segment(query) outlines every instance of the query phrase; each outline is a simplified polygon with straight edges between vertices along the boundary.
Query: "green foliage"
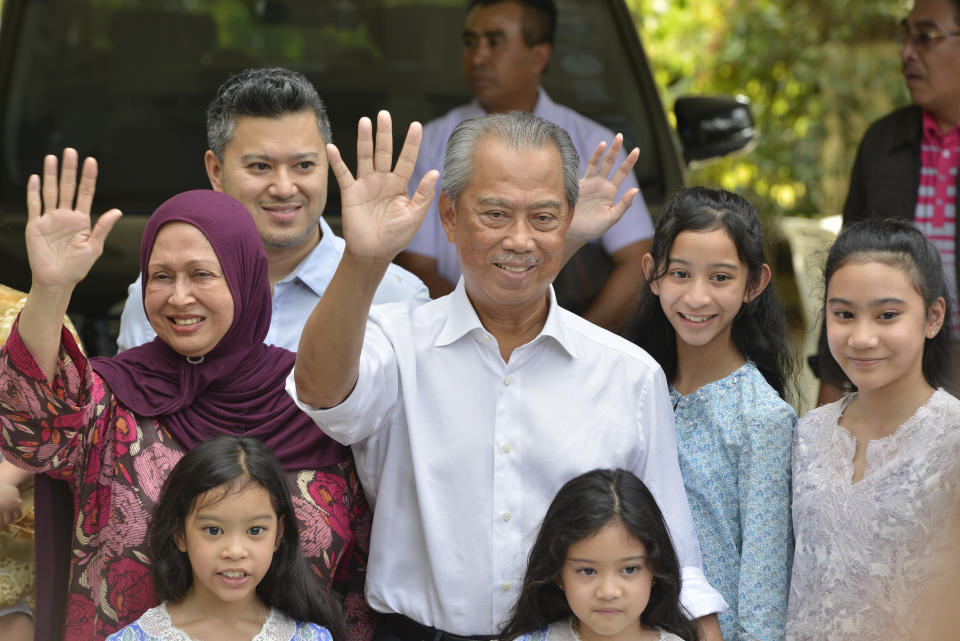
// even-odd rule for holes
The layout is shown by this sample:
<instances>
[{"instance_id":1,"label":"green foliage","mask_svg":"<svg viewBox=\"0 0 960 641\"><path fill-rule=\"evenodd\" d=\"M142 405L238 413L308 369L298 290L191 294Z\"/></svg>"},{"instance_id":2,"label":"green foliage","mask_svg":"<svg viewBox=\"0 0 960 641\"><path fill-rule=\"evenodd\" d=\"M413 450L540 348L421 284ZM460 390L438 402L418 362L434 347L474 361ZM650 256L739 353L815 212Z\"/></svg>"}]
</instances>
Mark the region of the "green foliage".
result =
<instances>
[{"instance_id":1,"label":"green foliage","mask_svg":"<svg viewBox=\"0 0 960 641\"><path fill-rule=\"evenodd\" d=\"M857 144L870 122L909 101L900 72L899 48L893 40L897 22L910 10L908 0L627 0L653 65L656 79L667 105L682 94L718 94L747 96L762 137L751 152L725 158L690 171L690 183L720 186L742 194L771 215L827 215L841 212Z\"/></svg>"}]
</instances>

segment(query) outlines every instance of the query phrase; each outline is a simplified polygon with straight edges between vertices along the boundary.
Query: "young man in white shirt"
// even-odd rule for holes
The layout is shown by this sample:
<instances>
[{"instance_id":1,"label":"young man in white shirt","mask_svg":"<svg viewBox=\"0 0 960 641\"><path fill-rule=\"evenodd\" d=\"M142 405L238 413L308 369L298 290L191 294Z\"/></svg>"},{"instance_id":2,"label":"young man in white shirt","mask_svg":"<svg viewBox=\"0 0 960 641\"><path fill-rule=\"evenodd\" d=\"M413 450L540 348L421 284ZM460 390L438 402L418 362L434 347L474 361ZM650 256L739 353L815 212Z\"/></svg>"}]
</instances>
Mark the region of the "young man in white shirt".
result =
<instances>
[{"instance_id":1,"label":"young man in white shirt","mask_svg":"<svg viewBox=\"0 0 960 641\"><path fill-rule=\"evenodd\" d=\"M326 204L328 170L325 145L331 141L331 129L324 104L311 83L301 74L284 68L250 69L229 78L219 89L207 112L208 146L204 160L212 188L234 197L244 205L256 222L269 260L269 277L273 290L271 326L264 342L295 351L305 321L325 290L344 250L343 239L335 235L322 216ZM118 345L120 351L151 341L155 335L144 313L140 277L128 288L128 298L122 313ZM387 271L374 299L375 304L411 299L423 304L430 296L420 279L396 265Z\"/></svg>"}]
</instances>

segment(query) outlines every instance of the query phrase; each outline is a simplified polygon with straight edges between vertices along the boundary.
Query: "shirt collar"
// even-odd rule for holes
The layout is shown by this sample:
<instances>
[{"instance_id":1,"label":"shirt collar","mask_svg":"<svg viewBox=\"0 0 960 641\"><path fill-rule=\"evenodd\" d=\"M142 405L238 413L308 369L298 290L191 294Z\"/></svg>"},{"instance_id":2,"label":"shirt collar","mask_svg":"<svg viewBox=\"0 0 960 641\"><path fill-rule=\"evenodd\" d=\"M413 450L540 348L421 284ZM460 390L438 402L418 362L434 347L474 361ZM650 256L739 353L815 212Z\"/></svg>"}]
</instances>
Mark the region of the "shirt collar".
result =
<instances>
[{"instance_id":1,"label":"shirt collar","mask_svg":"<svg viewBox=\"0 0 960 641\"><path fill-rule=\"evenodd\" d=\"M447 311L445 323L435 342L435 346L445 346L455 342L472 331L477 330L486 332L466 294L464 280L461 276L454 290L446 298Z\"/></svg>"},{"instance_id":2,"label":"shirt collar","mask_svg":"<svg viewBox=\"0 0 960 641\"><path fill-rule=\"evenodd\" d=\"M448 308L445 323L435 342L435 346L439 347L451 344L468 334L475 331L487 333L467 296L462 275L454 291L445 298ZM529 344L544 340L548 337L554 340L573 358L580 358L580 353L571 336L570 330L563 321L561 309L557 303L552 284L549 288L549 306L547 319L541 331Z\"/></svg>"},{"instance_id":3,"label":"shirt collar","mask_svg":"<svg viewBox=\"0 0 960 641\"><path fill-rule=\"evenodd\" d=\"M542 87L538 87L538 99L533 111L533 114L546 120L552 120L552 113L555 107L555 104L544 89Z\"/></svg>"},{"instance_id":4,"label":"shirt collar","mask_svg":"<svg viewBox=\"0 0 960 641\"><path fill-rule=\"evenodd\" d=\"M549 96L542 86L538 86L538 98L532 113L546 120L552 120L551 114L554 109L556 104ZM469 104L476 116L480 116L487 115L476 98Z\"/></svg>"},{"instance_id":5,"label":"shirt collar","mask_svg":"<svg viewBox=\"0 0 960 641\"><path fill-rule=\"evenodd\" d=\"M957 139L960 135L960 122L945 134L941 132L938 124L934 116L929 112L924 109L922 121L923 142L935 143L940 146L949 141Z\"/></svg>"},{"instance_id":6,"label":"shirt collar","mask_svg":"<svg viewBox=\"0 0 960 641\"><path fill-rule=\"evenodd\" d=\"M919 153L920 145L919 141L923 130L923 124L922 110L915 105L910 105L907 109L905 120L900 122L905 126L899 126L885 133L883 144L888 151L892 152L902 147L910 149L914 149Z\"/></svg>"},{"instance_id":7,"label":"shirt collar","mask_svg":"<svg viewBox=\"0 0 960 641\"><path fill-rule=\"evenodd\" d=\"M342 251L338 246L338 240L341 244L343 240L336 236L325 220L321 217L319 221L321 236L320 242L289 274L279 281L283 283L298 279L311 289L318 297L323 295L338 264Z\"/></svg>"}]
</instances>

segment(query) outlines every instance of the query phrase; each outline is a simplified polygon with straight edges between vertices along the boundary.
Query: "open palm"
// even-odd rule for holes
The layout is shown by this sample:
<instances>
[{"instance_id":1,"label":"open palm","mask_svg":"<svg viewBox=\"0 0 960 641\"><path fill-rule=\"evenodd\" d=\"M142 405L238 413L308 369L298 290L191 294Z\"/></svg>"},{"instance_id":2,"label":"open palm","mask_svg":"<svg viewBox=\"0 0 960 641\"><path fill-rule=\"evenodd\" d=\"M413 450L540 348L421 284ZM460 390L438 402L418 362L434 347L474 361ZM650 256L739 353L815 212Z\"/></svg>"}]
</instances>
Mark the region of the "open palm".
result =
<instances>
[{"instance_id":1,"label":"open palm","mask_svg":"<svg viewBox=\"0 0 960 641\"><path fill-rule=\"evenodd\" d=\"M629 206L639 190L635 188L627 191L619 201L615 200L617 193L623 181L633 168L639 156L639 150L634 148L611 177L610 174L622 144L622 135L618 133L609 149L605 154L606 142L599 143L588 161L584 175L579 182L579 195L573 219L567 233L567 244L575 243L577 247L600 236L617 222Z\"/></svg>"},{"instance_id":2,"label":"open palm","mask_svg":"<svg viewBox=\"0 0 960 641\"><path fill-rule=\"evenodd\" d=\"M392 141L391 120L388 112L380 111L378 118L375 147L372 132L372 124L368 118L362 118L358 126L357 156L358 162L356 179L351 173L334 145L328 145L328 158L341 191L343 234L349 251L358 258L390 261L407 245L419 228L433 195L438 172L428 172L412 197L408 197L407 188L416 160L422 133L419 123L411 123L395 168L391 171L392 159Z\"/></svg>"},{"instance_id":3,"label":"open palm","mask_svg":"<svg viewBox=\"0 0 960 641\"><path fill-rule=\"evenodd\" d=\"M71 288L83 279L102 252L106 237L121 214L116 208L107 212L92 227L90 212L96 184L97 164L93 158L87 158L83 164L79 188L76 183L77 151L68 148L64 150L62 168L59 184L57 180L57 158L49 154L44 160L43 181L35 174L30 176L27 186L28 221L25 233L28 257L34 283L46 287L62 287Z\"/></svg>"}]
</instances>

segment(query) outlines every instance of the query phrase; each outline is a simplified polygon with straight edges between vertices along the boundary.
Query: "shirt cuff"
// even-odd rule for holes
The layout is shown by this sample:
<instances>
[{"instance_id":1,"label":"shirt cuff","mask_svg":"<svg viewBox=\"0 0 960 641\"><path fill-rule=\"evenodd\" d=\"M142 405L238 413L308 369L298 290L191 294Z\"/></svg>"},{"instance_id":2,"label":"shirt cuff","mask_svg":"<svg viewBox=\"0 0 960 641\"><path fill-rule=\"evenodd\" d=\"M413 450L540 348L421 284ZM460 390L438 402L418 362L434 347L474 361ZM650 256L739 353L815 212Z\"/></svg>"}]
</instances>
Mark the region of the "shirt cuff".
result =
<instances>
[{"instance_id":1,"label":"shirt cuff","mask_svg":"<svg viewBox=\"0 0 960 641\"><path fill-rule=\"evenodd\" d=\"M355 388L345 400L335 407L324 409L318 408L302 401L298 397L296 389L295 366L288 375L285 385L286 391L298 408L309 416L322 431L334 440L343 445L349 446L362 439L361 435L351 433L349 427L365 424L361 420L362 411L365 405L362 396Z\"/></svg>"},{"instance_id":2,"label":"shirt cuff","mask_svg":"<svg viewBox=\"0 0 960 641\"><path fill-rule=\"evenodd\" d=\"M696 567L682 567L681 576L682 581L680 599L681 603L689 615L691 619L699 618L710 614L722 612L729 607L723 598L707 581L701 569Z\"/></svg>"}]
</instances>

